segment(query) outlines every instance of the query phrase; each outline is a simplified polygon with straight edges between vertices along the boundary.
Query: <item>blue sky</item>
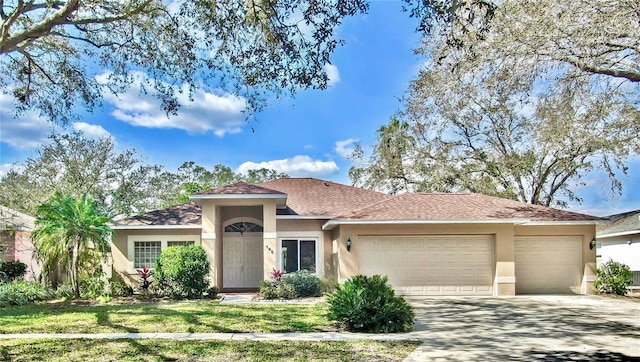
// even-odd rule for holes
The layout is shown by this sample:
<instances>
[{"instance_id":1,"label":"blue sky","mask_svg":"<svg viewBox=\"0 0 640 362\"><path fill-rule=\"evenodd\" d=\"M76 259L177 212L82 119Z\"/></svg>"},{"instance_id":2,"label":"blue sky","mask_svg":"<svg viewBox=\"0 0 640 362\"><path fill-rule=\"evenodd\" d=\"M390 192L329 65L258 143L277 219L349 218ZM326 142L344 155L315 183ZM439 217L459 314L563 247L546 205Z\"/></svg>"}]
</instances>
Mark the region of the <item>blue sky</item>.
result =
<instances>
[{"instance_id":1,"label":"blue sky","mask_svg":"<svg viewBox=\"0 0 640 362\"><path fill-rule=\"evenodd\" d=\"M368 147L374 144L377 129L388 121L400 105L398 100L420 67L421 59L412 53L420 37L414 32L417 22L401 11L401 1L372 1L369 14L346 19L338 33L347 43L333 54L332 66L327 69L332 85L325 91L312 90L298 93L295 97L272 101L263 111L247 122L242 114L243 100L209 87L197 94L194 103L185 106L177 117L167 118L156 100L140 95L135 88L118 99L107 97L103 106L68 128L83 130L90 134L110 134L121 148L136 148L151 163L161 164L173 172L185 161L193 161L208 168L219 163L227 165L238 171L262 167L274 168L294 176L311 176L349 184L348 171L351 164L346 156L356 141ZM51 127L43 120L29 114L19 119L12 119L10 98L0 95L0 176L13 164L33 155L36 147L47 139ZM640 178L640 160L630 163L630 177L621 177L625 187L624 195L612 200L606 188L605 175L597 172L586 177L587 186L579 192L585 202L581 205L572 205L571 210L600 215L640 208L640 196L637 191Z\"/></svg>"}]
</instances>

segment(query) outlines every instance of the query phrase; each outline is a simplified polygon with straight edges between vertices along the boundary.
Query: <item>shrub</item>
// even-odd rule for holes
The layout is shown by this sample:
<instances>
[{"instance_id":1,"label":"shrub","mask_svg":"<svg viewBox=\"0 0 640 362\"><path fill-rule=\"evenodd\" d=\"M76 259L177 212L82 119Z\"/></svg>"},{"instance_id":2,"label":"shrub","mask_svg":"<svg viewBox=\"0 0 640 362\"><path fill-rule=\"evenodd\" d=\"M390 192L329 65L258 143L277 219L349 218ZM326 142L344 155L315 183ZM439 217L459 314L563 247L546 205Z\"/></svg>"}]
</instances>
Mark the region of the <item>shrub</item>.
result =
<instances>
[{"instance_id":1,"label":"shrub","mask_svg":"<svg viewBox=\"0 0 640 362\"><path fill-rule=\"evenodd\" d=\"M293 286L296 296L297 297L317 297L322 295L321 284L320 279L315 274L310 272L307 270L301 270L293 273L284 274L281 279L283 283L290 284Z\"/></svg>"},{"instance_id":2,"label":"shrub","mask_svg":"<svg viewBox=\"0 0 640 362\"><path fill-rule=\"evenodd\" d=\"M109 280L110 289L112 297L125 297L132 296L134 292L132 287L126 283L123 279L120 274L116 273Z\"/></svg>"},{"instance_id":3,"label":"shrub","mask_svg":"<svg viewBox=\"0 0 640 362\"><path fill-rule=\"evenodd\" d=\"M215 299L217 296L219 292L219 288L215 286L208 288L206 292L209 299Z\"/></svg>"},{"instance_id":4,"label":"shrub","mask_svg":"<svg viewBox=\"0 0 640 362\"><path fill-rule=\"evenodd\" d=\"M71 299L74 297L74 293L73 286L69 283L64 283L60 285L56 288L55 295L58 298L66 300Z\"/></svg>"},{"instance_id":5,"label":"shrub","mask_svg":"<svg viewBox=\"0 0 640 362\"><path fill-rule=\"evenodd\" d=\"M276 291L276 284L273 282L267 280L263 280L260 287L259 292L260 296L265 299L274 299L278 298Z\"/></svg>"},{"instance_id":6,"label":"shrub","mask_svg":"<svg viewBox=\"0 0 640 362\"><path fill-rule=\"evenodd\" d=\"M78 271L80 293L81 297L94 299L106 293L107 291L106 276L102 269L100 253L94 249L88 249L83 252L80 257L78 263L79 273Z\"/></svg>"},{"instance_id":7,"label":"shrub","mask_svg":"<svg viewBox=\"0 0 640 362\"><path fill-rule=\"evenodd\" d=\"M140 276L140 280L139 287L142 292L145 296L148 294L149 290L150 287L153 282L150 279L153 273L146 265L140 269L136 269L137 274Z\"/></svg>"},{"instance_id":8,"label":"shrub","mask_svg":"<svg viewBox=\"0 0 640 362\"><path fill-rule=\"evenodd\" d=\"M0 286L0 307L4 307L14 305L23 305L39 301L52 299L55 294L52 289L41 284L31 283L20 281L13 281L15 282L2 284Z\"/></svg>"},{"instance_id":9,"label":"shrub","mask_svg":"<svg viewBox=\"0 0 640 362\"><path fill-rule=\"evenodd\" d=\"M627 287L631 285L633 280L633 274L628 265L611 260L607 261L609 262L604 263L601 267L596 269L596 279L594 282L595 293L600 294L607 294L626 295L628 291Z\"/></svg>"},{"instance_id":10,"label":"shrub","mask_svg":"<svg viewBox=\"0 0 640 362\"><path fill-rule=\"evenodd\" d=\"M336 280L332 278L324 278L320 280L321 286L321 290L323 294L328 294L334 292L337 288L338 284Z\"/></svg>"},{"instance_id":11,"label":"shrub","mask_svg":"<svg viewBox=\"0 0 640 362\"><path fill-rule=\"evenodd\" d=\"M388 277L376 275L371 277L359 275L347 281L326 298L329 305L329 318L336 321L343 327L350 331L357 332L389 333L410 331L413 327L414 312L411 306L401 296L396 296L393 290L388 284Z\"/></svg>"},{"instance_id":12,"label":"shrub","mask_svg":"<svg viewBox=\"0 0 640 362\"><path fill-rule=\"evenodd\" d=\"M0 263L0 271L6 279L5 280L10 282L18 279L22 279L26 273L27 269L27 265L19 261L7 261L9 262Z\"/></svg>"},{"instance_id":13,"label":"shrub","mask_svg":"<svg viewBox=\"0 0 640 362\"><path fill-rule=\"evenodd\" d=\"M163 249L156 263L155 276L160 291L173 297L186 297L190 298L199 297L205 292L209 285L206 279L210 265L205 252L201 246L197 245L190 245L188 246L174 246Z\"/></svg>"}]
</instances>

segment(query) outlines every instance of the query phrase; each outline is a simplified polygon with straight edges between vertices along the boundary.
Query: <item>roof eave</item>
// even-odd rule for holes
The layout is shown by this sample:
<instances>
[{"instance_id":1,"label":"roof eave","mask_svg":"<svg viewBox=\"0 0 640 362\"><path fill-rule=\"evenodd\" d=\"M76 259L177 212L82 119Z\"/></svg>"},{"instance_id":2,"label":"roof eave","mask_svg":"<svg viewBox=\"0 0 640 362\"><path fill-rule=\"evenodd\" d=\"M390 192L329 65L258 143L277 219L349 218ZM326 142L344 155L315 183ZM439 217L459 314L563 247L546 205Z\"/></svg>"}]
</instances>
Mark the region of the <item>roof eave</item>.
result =
<instances>
[{"instance_id":1,"label":"roof eave","mask_svg":"<svg viewBox=\"0 0 640 362\"><path fill-rule=\"evenodd\" d=\"M438 219L416 220L350 220L346 219L344 220L330 220L322 226L322 230L331 230L340 225L359 225L376 224L380 225L399 224L409 225L410 224L506 224L525 224L531 221L528 219Z\"/></svg>"},{"instance_id":2,"label":"roof eave","mask_svg":"<svg viewBox=\"0 0 640 362\"><path fill-rule=\"evenodd\" d=\"M332 219L336 216L334 215L276 215L276 219L291 220L325 220Z\"/></svg>"},{"instance_id":3,"label":"roof eave","mask_svg":"<svg viewBox=\"0 0 640 362\"><path fill-rule=\"evenodd\" d=\"M570 221L530 221L522 225L529 226L535 226L556 225L597 225L607 223L600 220L572 220L574 221L568 220Z\"/></svg>"},{"instance_id":4,"label":"roof eave","mask_svg":"<svg viewBox=\"0 0 640 362\"><path fill-rule=\"evenodd\" d=\"M195 194L188 197L193 200L210 199L287 199L287 194Z\"/></svg>"},{"instance_id":5,"label":"roof eave","mask_svg":"<svg viewBox=\"0 0 640 362\"><path fill-rule=\"evenodd\" d=\"M111 229L118 230L130 230L153 229L202 229L201 225L115 225L110 227Z\"/></svg>"},{"instance_id":6,"label":"roof eave","mask_svg":"<svg viewBox=\"0 0 640 362\"><path fill-rule=\"evenodd\" d=\"M596 235L596 238L599 239L609 238L621 236L625 236L629 235L640 234L640 230L630 230L632 231L628 231L613 233L606 234Z\"/></svg>"}]
</instances>

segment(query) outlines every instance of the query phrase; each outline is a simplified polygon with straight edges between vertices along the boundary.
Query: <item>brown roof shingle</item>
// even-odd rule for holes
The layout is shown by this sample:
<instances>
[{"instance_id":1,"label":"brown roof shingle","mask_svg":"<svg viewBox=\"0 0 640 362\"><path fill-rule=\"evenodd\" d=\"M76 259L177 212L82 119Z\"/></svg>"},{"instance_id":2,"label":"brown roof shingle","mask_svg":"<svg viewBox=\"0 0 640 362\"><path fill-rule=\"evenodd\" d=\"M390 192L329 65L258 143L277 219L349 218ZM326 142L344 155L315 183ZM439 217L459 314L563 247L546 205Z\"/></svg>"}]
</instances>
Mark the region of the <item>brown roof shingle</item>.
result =
<instances>
[{"instance_id":1,"label":"brown roof shingle","mask_svg":"<svg viewBox=\"0 0 640 362\"><path fill-rule=\"evenodd\" d=\"M182 204L173 206L163 209L156 210L124 219L116 221L116 227L121 226L159 226L163 225L168 226L178 226L176 225L201 227L201 216L202 212L200 206L193 202L189 202Z\"/></svg>"},{"instance_id":2,"label":"brown roof shingle","mask_svg":"<svg viewBox=\"0 0 640 362\"><path fill-rule=\"evenodd\" d=\"M466 193L449 194L445 193L417 193L415 194L401 194L386 200L337 217L337 220L486 220L515 219L527 219L531 221L597 221L602 219L597 217L535 205L480 194Z\"/></svg>"},{"instance_id":3,"label":"brown roof shingle","mask_svg":"<svg viewBox=\"0 0 640 362\"><path fill-rule=\"evenodd\" d=\"M286 211L282 210L279 214L285 214L315 216L335 216L361 208L367 205L389 199L391 196L378 192L313 178L283 178L259 184L259 186L264 187L282 192L288 195Z\"/></svg>"},{"instance_id":4,"label":"brown roof shingle","mask_svg":"<svg viewBox=\"0 0 640 362\"><path fill-rule=\"evenodd\" d=\"M206 190L193 194L194 195L238 195L242 194L249 195L264 195L279 194L283 194L285 193L276 190L270 189L253 184L242 182L232 184Z\"/></svg>"}]
</instances>

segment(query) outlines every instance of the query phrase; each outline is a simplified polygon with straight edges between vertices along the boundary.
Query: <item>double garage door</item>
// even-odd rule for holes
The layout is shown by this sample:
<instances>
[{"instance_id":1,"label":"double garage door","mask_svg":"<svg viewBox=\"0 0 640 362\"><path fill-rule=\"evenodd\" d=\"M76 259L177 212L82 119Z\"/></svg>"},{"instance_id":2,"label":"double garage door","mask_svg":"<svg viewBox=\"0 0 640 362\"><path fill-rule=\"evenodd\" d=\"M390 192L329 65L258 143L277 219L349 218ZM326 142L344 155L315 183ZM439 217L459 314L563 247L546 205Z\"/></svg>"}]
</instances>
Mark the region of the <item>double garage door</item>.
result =
<instances>
[{"instance_id":1,"label":"double garage door","mask_svg":"<svg viewBox=\"0 0 640 362\"><path fill-rule=\"evenodd\" d=\"M494 241L491 235L447 235L445 236L377 236L361 237L359 241L362 245L359 258L361 274L370 275L378 274L388 276L390 283L399 294L408 295L493 295ZM580 236L528 236L515 238L515 264L516 294L580 293L582 260Z\"/></svg>"},{"instance_id":2,"label":"double garage door","mask_svg":"<svg viewBox=\"0 0 640 362\"><path fill-rule=\"evenodd\" d=\"M489 235L450 235L448 236L422 236L418 237L390 236L362 237L359 241L362 245L360 260L360 273L367 275L381 274L389 277L389 282L399 294L408 295L493 295L493 237Z\"/></svg>"}]
</instances>

